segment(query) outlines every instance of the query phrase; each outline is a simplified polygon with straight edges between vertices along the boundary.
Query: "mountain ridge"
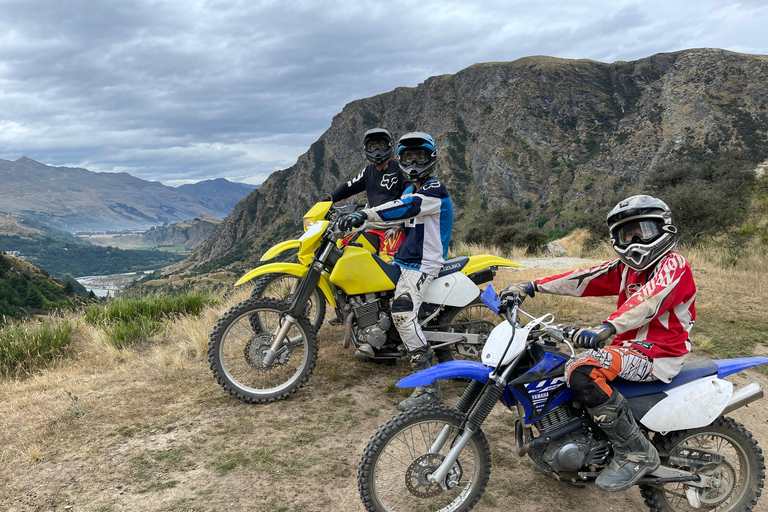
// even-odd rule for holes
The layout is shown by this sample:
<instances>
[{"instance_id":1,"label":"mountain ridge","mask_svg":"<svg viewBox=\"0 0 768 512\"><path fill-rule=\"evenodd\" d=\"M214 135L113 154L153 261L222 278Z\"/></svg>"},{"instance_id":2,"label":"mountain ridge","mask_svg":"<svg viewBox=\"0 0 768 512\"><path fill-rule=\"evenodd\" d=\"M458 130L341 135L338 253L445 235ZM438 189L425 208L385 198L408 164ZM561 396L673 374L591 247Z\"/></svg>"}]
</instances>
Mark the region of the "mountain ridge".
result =
<instances>
[{"instance_id":1,"label":"mountain ridge","mask_svg":"<svg viewBox=\"0 0 768 512\"><path fill-rule=\"evenodd\" d=\"M239 201L249 194L251 186L229 182L227 186L217 180L187 190L165 186L160 182L143 180L126 173L100 173L81 168L49 166L24 156L15 161L0 160L0 179L4 184L4 192L0 197L0 210L22 218L26 218L65 231L80 231L142 229L188 220L202 214L225 218Z\"/></svg>"},{"instance_id":2,"label":"mountain ridge","mask_svg":"<svg viewBox=\"0 0 768 512\"><path fill-rule=\"evenodd\" d=\"M401 87L379 95L350 102L332 120L330 128L290 168L274 172L259 189L240 202L206 242L176 270L187 268L206 270L229 268L239 271L258 264L258 258L271 243L301 234L300 218L319 196L358 171L366 163L359 148L361 135L372 126L384 126L397 137L415 129L429 133L437 140L438 158L436 175L446 183L456 206L457 232L476 214L511 202L519 206L532 224L549 228L569 229L583 215L617 193L644 185L654 168L674 162L702 162L731 151L740 151L756 163L768 157L768 57L705 48L658 54L637 60L608 63L547 57L525 57L511 62L474 64L452 75L432 76L416 87Z\"/></svg>"}]
</instances>

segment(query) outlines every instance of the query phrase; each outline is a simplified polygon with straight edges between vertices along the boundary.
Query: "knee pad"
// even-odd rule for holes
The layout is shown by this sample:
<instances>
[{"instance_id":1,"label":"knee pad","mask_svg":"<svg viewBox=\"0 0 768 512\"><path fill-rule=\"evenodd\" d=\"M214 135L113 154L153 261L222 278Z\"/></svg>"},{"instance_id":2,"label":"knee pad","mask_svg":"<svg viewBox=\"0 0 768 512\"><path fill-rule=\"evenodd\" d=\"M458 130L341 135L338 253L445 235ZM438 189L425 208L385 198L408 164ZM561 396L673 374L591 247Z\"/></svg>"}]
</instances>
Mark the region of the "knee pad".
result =
<instances>
[{"instance_id":1,"label":"knee pad","mask_svg":"<svg viewBox=\"0 0 768 512\"><path fill-rule=\"evenodd\" d=\"M573 369L568 377L568 385L575 397L587 407L595 407L607 401L611 397L590 377L593 367L586 365L580 365Z\"/></svg>"},{"instance_id":2,"label":"knee pad","mask_svg":"<svg viewBox=\"0 0 768 512\"><path fill-rule=\"evenodd\" d=\"M406 293L395 298L393 302L391 310L393 322L396 328L400 328L404 324L405 324L413 312L413 303L410 294Z\"/></svg>"}]
</instances>

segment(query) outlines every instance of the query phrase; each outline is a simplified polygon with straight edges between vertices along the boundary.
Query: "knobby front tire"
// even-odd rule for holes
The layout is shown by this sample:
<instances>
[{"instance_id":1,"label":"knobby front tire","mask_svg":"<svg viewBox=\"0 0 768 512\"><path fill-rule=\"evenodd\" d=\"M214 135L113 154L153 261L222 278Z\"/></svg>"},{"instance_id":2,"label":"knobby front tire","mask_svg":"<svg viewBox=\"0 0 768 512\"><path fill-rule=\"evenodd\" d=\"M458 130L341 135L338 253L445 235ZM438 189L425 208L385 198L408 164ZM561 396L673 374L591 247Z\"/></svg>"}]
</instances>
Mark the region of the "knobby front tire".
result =
<instances>
[{"instance_id":1,"label":"knobby front tire","mask_svg":"<svg viewBox=\"0 0 768 512\"><path fill-rule=\"evenodd\" d=\"M394 417L381 426L371 439L365 449L358 470L358 485L361 498L366 509L370 512L437 512L442 511L465 512L471 510L480 498L488 482L491 468L491 455L486 437L480 428L475 432L451 469L462 476L455 487L444 492L438 484L429 484L425 477L435 471L441 460L449 451L463 417L457 410L443 406L428 406L408 410ZM438 454L430 454L428 449L446 424L452 428L448 440Z\"/></svg>"},{"instance_id":2,"label":"knobby front tire","mask_svg":"<svg viewBox=\"0 0 768 512\"><path fill-rule=\"evenodd\" d=\"M286 308L286 303L276 299L261 298L248 300L235 305L219 319L209 337L208 358L211 370L218 383L230 394L247 403L265 403L285 399L304 385L309 378L317 362L318 348L315 331L307 319L299 316L289 331L278 358L269 365L264 365L263 356L274 340L282 313Z\"/></svg>"}]
</instances>

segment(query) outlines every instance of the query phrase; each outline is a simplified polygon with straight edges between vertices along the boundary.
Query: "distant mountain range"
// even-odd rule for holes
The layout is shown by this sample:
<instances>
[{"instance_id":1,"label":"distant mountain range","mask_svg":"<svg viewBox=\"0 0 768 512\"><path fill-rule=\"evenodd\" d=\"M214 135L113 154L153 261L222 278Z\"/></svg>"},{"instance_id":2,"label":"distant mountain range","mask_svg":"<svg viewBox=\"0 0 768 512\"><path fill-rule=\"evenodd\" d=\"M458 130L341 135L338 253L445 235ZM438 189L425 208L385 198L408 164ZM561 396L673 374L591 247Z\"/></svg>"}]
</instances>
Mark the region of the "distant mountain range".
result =
<instances>
[{"instance_id":1,"label":"distant mountain range","mask_svg":"<svg viewBox=\"0 0 768 512\"><path fill-rule=\"evenodd\" d=\"M225 179L214 179L175 188L166 186L158 182L142 180L125 173L99 173L80 168L54 167L23 157L15 161L0 160L0 181L3 185L0 194L0 211L68 232L84 231L142 229L189 220L201 214L222 218L228 216L235 205L259 186L231 182Z\"/></svg>"}]
</instances>

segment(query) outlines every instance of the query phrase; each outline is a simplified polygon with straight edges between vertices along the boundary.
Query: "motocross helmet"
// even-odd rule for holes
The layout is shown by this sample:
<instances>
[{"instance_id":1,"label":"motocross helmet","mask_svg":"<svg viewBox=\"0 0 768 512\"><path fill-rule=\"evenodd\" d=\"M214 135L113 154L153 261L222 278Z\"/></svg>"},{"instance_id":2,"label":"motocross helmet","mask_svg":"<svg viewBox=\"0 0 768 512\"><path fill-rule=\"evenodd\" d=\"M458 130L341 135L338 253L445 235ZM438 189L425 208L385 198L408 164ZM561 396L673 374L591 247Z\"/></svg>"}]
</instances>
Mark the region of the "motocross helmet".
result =
<instances>
[{"instance_id":1,"label":"motocross helmet","mask_svg":"<svg viewBox=\"0 0 768 512\"><path fill-rule=\"evenodd\" d=\"M400 167L410 181L423 181L433 173L436 162L436 148L433 138L428 134L421 132L411 132L401 137L398 143L398 148L397 152L399 160Z\"/></svg>"},{"instance_id":2,"label":"motocross helmet","mask_svg":"<svg viewBox=\"0 0 768 512\"><path fill-rule=\"evenodd\" d=\"M364 135L363 142L365 155L368 160L376 164L380 164L392 157L393 141L391 134L386 129L378 128L368 130Z\"/></svg>"},{"instance_id":3,"label":"motocross helmet","mask_svg":"<svg viewBox=\"0 0 768 512\"><path fill-rule=\"evenodd\" d=\"M619 202L609 213L606 220L610 230L611 244L621 261L630 267L638 271L646 270L674 248L676 241L677 228L674 222L670 208L662 200L646 195L636 195Z\"/></svg>"}]
</instances>

